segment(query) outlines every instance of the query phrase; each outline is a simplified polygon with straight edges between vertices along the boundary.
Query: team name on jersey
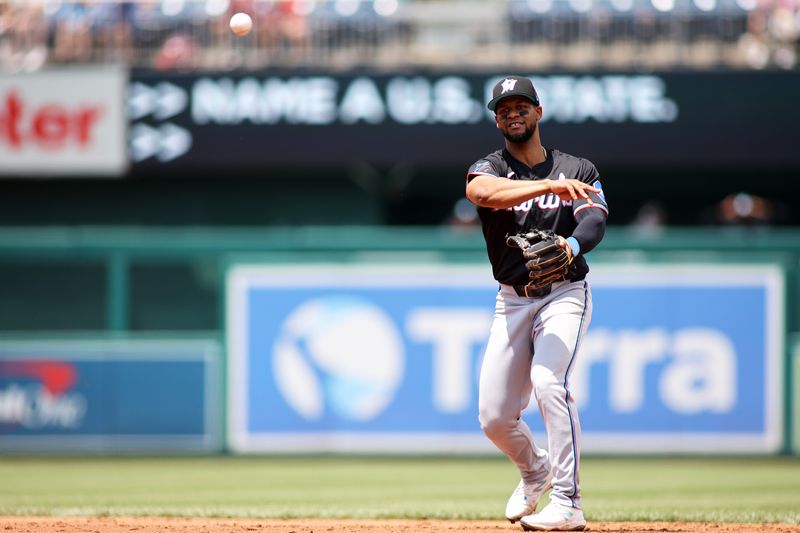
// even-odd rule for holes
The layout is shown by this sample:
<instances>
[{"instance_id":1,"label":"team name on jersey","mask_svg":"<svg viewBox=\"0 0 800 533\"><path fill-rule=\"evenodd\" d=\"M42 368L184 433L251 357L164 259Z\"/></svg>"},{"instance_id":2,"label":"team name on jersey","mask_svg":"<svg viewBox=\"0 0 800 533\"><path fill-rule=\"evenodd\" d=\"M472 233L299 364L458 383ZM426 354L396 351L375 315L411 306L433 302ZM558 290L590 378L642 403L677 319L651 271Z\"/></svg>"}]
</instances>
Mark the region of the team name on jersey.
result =
<instances>
[{"instance_id":1,"label":"team name on jersey","mask_svg":"<svg viewBox=\"0 0 800 533\"><path fill-rule=\"evenodd\" d=\"M556 194L552 193L548 193L534 198L512 207L506 208L504 209L508 211L525 212L529 212L535 204L541 210L552 210L557 209L560 207L572 206L573 200L560 200ZM561 180L565 180L566 176L561 172L558 179ZM514 175L513 171L509 170L507 175L510 179Z\"/></svg>"},{"instance_id":2,"label":"team name on jersey","mask_svg":"<svg viewBox=\"0 0 800 533\"><path fill-rule=\"evenodd\" d=\"M558 196L553 193L547 193L549 194L539 196L512 207L506 208L504 209L508 211L525 212L530 211L534 205L543 210L550 210L557 209L564 206L572 206L572 200L560 200Z\"/></svg>"}]
</instances>

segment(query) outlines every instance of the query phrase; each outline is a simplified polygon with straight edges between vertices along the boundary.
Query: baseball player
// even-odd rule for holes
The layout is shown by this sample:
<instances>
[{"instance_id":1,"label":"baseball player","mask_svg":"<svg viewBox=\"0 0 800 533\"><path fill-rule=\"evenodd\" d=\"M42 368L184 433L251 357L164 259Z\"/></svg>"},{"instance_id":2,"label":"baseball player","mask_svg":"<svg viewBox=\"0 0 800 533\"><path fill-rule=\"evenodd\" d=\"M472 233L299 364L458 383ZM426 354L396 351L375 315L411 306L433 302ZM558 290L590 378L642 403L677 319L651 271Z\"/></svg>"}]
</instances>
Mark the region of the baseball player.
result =
<instances>
[{"instance_id":1,"label":"baseball player","mask_svg":"<svg viewBox=\"0 0 800 533\"><path fill-rule=\"evenodd\" d=\"M579 482L581 431L569 380L581 342L587 330L592 314L591 290L585 278L589 268L583 256L600 242L605 231L608 209L596 168L590 161L542 146L538 125L543 111L531 80L520 76L509 76L495 84L488 108L495 113L496 126L505 138L505 148L492 153L472 164L467 173L466 197L477 206L494 276L500 284L490 335L480 373L479 394L479 420L484 433L518 467L522 479L508 501L505 514L512 523L519 520L524 530L567 531L585 529ZM533 394L543 419L548 439L546 450L536 444L528 426L520 417ZM538 230L550 230L550 241L533 245L524 240ZM551 487L550 503L536 514L538 500ZM552 263L560 269L546 272Z\"/></svg>"}]
</instances>

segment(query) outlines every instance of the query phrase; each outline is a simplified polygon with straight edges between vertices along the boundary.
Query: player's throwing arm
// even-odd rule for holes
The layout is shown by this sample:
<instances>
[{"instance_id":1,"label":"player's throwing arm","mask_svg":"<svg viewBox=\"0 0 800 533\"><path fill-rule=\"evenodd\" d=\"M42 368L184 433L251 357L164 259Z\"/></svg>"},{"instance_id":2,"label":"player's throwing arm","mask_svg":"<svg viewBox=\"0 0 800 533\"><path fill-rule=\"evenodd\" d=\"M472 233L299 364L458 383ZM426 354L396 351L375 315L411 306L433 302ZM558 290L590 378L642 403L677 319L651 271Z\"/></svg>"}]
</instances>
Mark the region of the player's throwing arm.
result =
<instances>
[{"instance_id":1,"label":"player's throwing arm","mask_svg":"<svg viewBox=\"0 0 800 533\"><path fill-rule=\"evenodd\" d=\"M554 193L562 200L573 200L584 199L591 204L592 200L590 193L599 193L600 190L591 185L575 179L553 180L544 180L532 182L517 181L505 178L491 178L487 176L477 176L468 183L467 190L467 196L476 206L501 209L514 206L520 203L547 193Z\"/></svg>"}]
</instances>

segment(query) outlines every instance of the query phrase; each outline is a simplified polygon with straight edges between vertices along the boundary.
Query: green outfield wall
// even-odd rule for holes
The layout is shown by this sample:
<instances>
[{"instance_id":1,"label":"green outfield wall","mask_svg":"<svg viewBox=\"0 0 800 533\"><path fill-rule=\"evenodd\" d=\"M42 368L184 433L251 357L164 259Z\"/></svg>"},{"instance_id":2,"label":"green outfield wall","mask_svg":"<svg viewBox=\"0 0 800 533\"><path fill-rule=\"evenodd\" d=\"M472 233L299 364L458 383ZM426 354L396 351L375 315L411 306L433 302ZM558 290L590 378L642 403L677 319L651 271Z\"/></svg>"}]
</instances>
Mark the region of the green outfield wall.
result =
<instances>
[{"instance_id":1,"label":"green outfield wall","mask_svg":"<svg viewBox=\"0 0 800 533\"><path fill-rule=\"evenodd\" d=\"M483 239L478 229L399 227L206 228L30 227L0 228L0 331L80 330L137 331L205 331L219 329L220 278L225 261L233 255L269 253L272 261L379 260L385 253L400 252L410 261L486 263ZM787 331L800 331L800 324L795 303L800 292L798 269L800 262L800 230L726 229L675 229L653 232L611 227L600 247L588 256L589 262L663 262L698 261L726 263L732 261L773 261L783 265L787 278Z\"/></svg>"},{"instance_id":2,"label":"green outfield wall","mask_svg":"<svg viewBox=\"0 0 800 533\"><path fill-rule=\"evenodd\" d=\"M25 227L0 229L0 334L33 337L44 335L68 336L83 333L118 338L143 334L171 336L201 334L222 340L224 336L224 279L226 268L235 261L282 265L325 262L394 265L405 263L483 265L489 273L482 236L478 228L443 227L341 227L249 228ZM628 265L682 265L683 276L692 277L687 265L769 265L778 268L783 275L782 315L779 320L784 354L781 373L783 396L781 407L784 441L781 451L800 453L800 423L796 420L800 407L800 348L790 342L800 330L797 303L800 292L800 230L731 228L677 228L655 232L611 227L600 247L588 256L589 263L605 269Z\"/></svg>"},{"instance_id":3,"label":"green outfield wall","mask_svg":"<svg viewBox=\"0 0 800 533\"><path fill-rule=\"evenodd\" d=\"M795 334L793 337L791 357L791 395L791 401L788 413L789 423L789 427L792 437L792 448L795 455L800 455L800 335Z\"/></svg>"}]
</instances>

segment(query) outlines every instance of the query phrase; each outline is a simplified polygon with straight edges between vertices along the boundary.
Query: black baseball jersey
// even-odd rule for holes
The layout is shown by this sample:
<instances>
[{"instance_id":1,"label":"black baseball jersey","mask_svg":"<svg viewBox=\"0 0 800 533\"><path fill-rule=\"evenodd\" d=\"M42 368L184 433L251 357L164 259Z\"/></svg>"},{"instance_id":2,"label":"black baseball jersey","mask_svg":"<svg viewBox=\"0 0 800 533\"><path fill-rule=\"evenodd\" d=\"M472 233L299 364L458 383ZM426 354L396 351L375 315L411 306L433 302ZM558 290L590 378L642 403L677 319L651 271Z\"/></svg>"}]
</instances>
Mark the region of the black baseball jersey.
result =
<instances>
[{"instance_id":1,"label":"black baseball jersey","mask_svg":"<svg viewBox=\"0 0 800 533\"><path fill-rule=\"evenodd\" d=\"M528 272L520 250L506 245L506 236L531 229L551 230L565 238L572 236L578 224L578 213L600 212L604 218L608 215L608 208L604 195L591 193L593 204L584 199L565 201L552 193L545 194L509 208L497 209L478 207L489 258L492 266L495 279L502 283L512 285L525 285L528 280ZM478 175L509 178L514 180L576 179L602 190L598 171L590 161L555 150L547 150L547 160L531 168L514 158L505 148L492 153L474 163L468 170L467 180ZM571 265L566 278L576 280L584 278L589 269L582 254L589 250L584 248L584 243L579 241L582 249Z\"/></svg>"}]
</instances>

